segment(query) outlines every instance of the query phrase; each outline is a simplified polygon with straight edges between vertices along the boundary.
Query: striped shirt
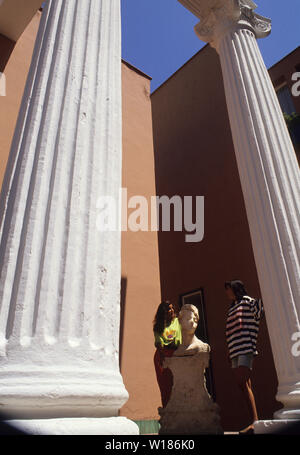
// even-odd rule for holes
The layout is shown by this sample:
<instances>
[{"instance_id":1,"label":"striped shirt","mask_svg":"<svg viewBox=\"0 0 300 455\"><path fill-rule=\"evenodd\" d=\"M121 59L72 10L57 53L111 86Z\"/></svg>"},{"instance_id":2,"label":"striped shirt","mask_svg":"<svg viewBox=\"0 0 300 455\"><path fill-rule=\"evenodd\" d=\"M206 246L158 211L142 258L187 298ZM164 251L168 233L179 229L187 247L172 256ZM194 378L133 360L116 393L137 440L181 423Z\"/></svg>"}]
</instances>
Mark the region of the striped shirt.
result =
<instances>
[{"instance_id":1,"label":"striped shirt","mask_svg":"<svg viewBox=\"0 0 300 455\"><path fill-rule=\"evenodd\" d=\"M262 301L254 299L248 296L243 296L243 298L234 302L229 309L226 326L226 336L229 352L229 356L231 359L239 355L251 353L257 355L256 345L260 321L263 309Z\"/></svg>"}]
</instances>

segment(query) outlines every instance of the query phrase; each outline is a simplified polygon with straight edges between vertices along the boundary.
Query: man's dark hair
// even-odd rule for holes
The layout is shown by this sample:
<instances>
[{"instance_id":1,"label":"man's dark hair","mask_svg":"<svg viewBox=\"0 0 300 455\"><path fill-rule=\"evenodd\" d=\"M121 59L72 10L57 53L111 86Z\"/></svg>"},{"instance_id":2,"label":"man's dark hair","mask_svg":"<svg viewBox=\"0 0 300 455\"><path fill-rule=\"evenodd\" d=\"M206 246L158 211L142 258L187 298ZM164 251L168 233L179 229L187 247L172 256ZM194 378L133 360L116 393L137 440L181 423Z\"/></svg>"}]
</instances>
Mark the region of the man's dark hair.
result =
<instances>
[{"instance_id":1,"label":"man's dark hair","mask_svg":"<svg viewBox=\"0 0 300 455\"><path fill-rule=\"evenodd\" d=\"M234 280L232 281L226 281L225 284L225 289L230 288L232 289L235 296L237 300L239 300L243 298L243 296L248 295L247 290L246 292L245 286L243 282L239 280Z\"/></svg>"}]
</instances>

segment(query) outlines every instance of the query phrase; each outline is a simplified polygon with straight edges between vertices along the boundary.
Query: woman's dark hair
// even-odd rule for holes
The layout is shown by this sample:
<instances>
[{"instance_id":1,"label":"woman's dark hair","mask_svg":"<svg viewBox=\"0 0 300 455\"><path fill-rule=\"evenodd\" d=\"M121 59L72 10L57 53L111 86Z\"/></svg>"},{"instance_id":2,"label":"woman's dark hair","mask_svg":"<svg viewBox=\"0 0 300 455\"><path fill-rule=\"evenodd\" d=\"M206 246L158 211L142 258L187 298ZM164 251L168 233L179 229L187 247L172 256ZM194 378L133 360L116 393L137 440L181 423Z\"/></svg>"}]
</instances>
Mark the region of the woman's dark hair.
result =
<instances>
[{"instance_id":1,"label":"woman's dark hair","mask_svg":"<svg viewBox=\"0 0 300 455\"><path fill-rule=\"evenodd\" d=\"M153 331L157 333L161 333L163 332L165 327L165 323L166 317L165 318L167 307L168 309L169 302L167 301L162 301L158 307L153 323Z\"/></svg>"},{"instance_id":2,"label":"woman's dark hair","mask_svg":"<svg viewBox=\"0 0 300 455\"><path fill-rule=\"evenodd\" d=\"M237 300L241 299L244 297L242 296L248 295L247 290L246 290L243 282L239 280L234 280L232 281L226 281L225 284L225 289L230 288L231 288Z\"/></svg>"}]
</instances>

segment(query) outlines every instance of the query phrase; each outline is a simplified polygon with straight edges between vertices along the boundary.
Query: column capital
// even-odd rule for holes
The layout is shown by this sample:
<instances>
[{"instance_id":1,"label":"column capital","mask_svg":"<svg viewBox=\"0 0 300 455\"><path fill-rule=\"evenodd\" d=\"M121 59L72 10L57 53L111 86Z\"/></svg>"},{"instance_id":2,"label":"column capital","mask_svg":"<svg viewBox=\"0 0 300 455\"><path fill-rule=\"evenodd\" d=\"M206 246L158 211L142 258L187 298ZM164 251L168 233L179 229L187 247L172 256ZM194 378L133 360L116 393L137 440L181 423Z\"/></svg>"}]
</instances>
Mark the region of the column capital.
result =
<instances>
[{"instance_id":1,"label":"column capital","mask_svg":"<svg viewBox=\"0 0 300 455\"><path fill-rule=\"evenodd\" d=\"M259 15L253 11L258 7L252 0L178 0L180 3L200 19L200 23L195 26L195 31L198 37L203 41L210 43L213 47L217 48L219 41L225 33L238 28L248 28L255 34L256 38L262 38L268 36L271 31L271 20Z\"/></svg>"}]
</instances>

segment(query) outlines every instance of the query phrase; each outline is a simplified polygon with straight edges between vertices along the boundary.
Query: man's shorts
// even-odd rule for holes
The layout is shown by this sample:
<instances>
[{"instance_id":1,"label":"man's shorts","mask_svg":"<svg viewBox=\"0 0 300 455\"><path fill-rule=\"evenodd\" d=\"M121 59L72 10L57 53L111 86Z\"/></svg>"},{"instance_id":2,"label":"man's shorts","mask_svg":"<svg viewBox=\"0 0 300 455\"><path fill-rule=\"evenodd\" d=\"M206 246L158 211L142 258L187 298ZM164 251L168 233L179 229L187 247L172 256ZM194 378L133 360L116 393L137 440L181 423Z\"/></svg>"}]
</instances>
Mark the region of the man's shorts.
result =
<instances>
[{"instance_id":1,"label":"man's shorts","mask_svg":"<svg viewBox=\"0 0 300 455\"><path fill-rule=\"evenodd\" d=\"M232 364L232 368L236 368L242 366L248 367L251 371L252 370L253 360L253 354L251 353L247 353L249 354L245 354L239 355L231 359Z\"/></svg>"}]
</instances>

